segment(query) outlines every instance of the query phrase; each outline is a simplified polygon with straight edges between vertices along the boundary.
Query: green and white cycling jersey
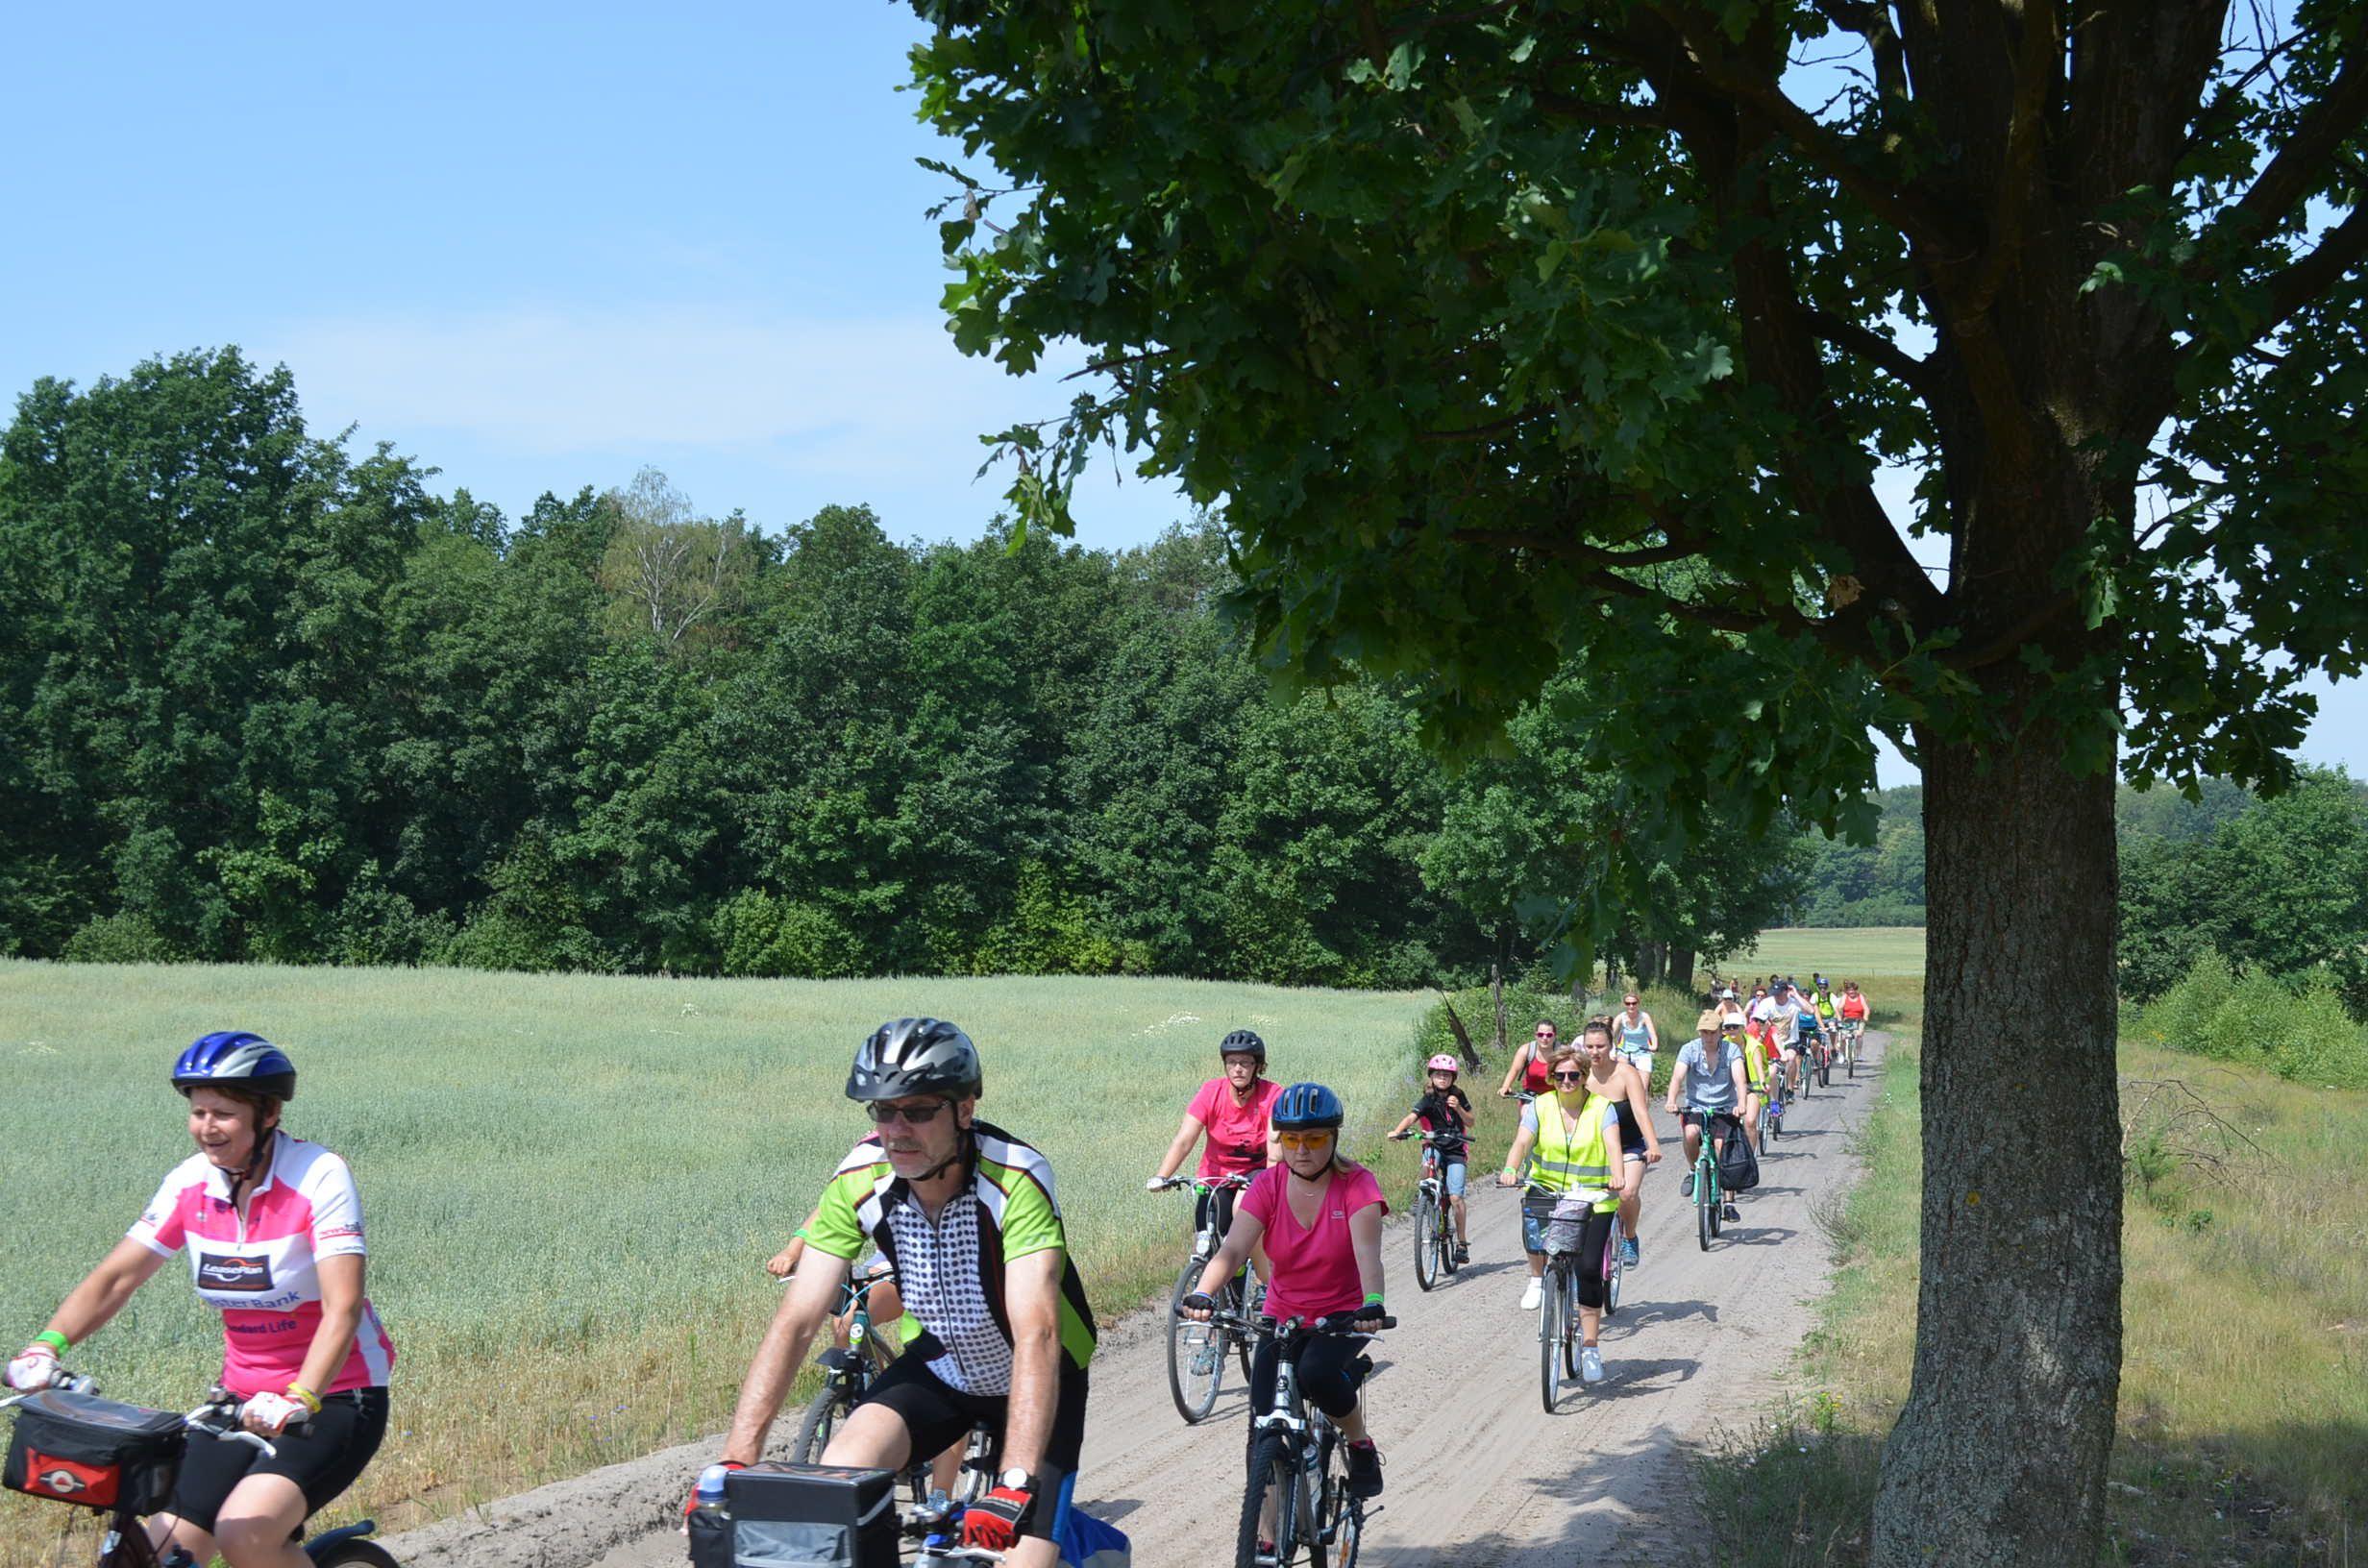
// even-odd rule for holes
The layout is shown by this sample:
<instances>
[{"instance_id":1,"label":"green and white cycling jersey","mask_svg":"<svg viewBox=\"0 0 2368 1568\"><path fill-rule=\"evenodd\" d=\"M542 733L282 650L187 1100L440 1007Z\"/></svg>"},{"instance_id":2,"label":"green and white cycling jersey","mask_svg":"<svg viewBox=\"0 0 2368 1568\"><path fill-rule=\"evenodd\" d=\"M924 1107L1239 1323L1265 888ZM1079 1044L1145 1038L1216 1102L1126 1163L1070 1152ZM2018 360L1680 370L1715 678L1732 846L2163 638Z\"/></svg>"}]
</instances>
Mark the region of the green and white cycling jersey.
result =
<instances>
[{"instance_id":1,"label":"green and white cycling jersey","mask_svg":"<svg viewBox=\"0 0 2368 1568\"><path fill-rule=\"evenodd\" d=\"M954 1389L986 1396L1009 1393L1013 1358L1003 1273L1006 1262L1067 1244L1049 1164L1039 1151L983 1121L974 1124L969 1182L931 1222L876 1140L855 1145L826 1186L814 1219L805 1231L811 1249L851 1261L874 1244L894 1267L905 1311L925 1326L944 1353L929 1361L930 1371ZM1093 1316L1073 1259L1064 1257L1058 1335L1067 1364L1081 1370L1089 1363L1096 1342Z\"/></svg>"}]
</instances>

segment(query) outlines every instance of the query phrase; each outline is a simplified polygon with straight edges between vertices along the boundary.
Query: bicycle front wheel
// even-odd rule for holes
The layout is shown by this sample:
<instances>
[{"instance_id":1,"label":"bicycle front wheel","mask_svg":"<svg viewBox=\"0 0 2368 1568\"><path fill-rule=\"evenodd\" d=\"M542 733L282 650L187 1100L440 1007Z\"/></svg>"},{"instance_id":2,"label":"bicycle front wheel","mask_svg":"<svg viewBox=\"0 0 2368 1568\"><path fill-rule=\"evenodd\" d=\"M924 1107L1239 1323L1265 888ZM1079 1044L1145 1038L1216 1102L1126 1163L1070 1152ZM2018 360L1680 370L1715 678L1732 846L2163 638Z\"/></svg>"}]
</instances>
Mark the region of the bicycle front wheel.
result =
<instances>
[{"instance_id":1,"label":"bicycle front wheel","mask_svg":"<svg viewBox=\"0 0 2368 1568\"><path fill-rule=\"evenodd\" d=\"M315 1568L402 1568L393 1555L376 1541L360 1537L351 1537L333 1544L312 1559Z\"/></svg>"},{"instance_id":2,"label":"bicycle front wheel","mask_svg":"<svg viewBox=\"0 0 2368 1568\"><path fill-rule=\"evenodd\" d=\"M1559 1366L1562 1301L1554 1271L1550 1264L1542 1284L1540 1309L1541 1389L1542 1407L1547 1413L1554 1413L1559 1384Z\"/></svg>"},{"instance_id":3,"label":"bicycle front wheel","mask_svg":"<svg viewBox=\"0 0 2368 1568\"><path fill-rule=\"evenodd\" d=\"M1574 1262L1567 1262L1560 1271L1560 1291L1563 1301L1560 1316L1561 1363L1564 1381L1570 1381L1578 1378L1583 1328L1581 1321L1576 1290L1577 1268Z\"/></svg>"},{"instance_id":4,"label":"bicycle front wheel","mask_svg":"<svg viewBox=\"0 0 2368 1568\"><path fill-rule=\"evenodd\" d=\"M1832 1054L1830 1050L1821 1047L1818 1053L1817 1064L1817 1077L1819 1088L1830 1088L1830 1072L1832 1062Z\"/></svg>"},{"instance_id":5,"label":"bicycle front wheel","mask_svg":"<svg viewBox=\"0 0 2368 1568\"><path fill-rule=\"evenodd\" d=\"M1415 1245L1415 1272L1418 1288L1426 1293L1434 1288L1439 1277L1441 1262L1439 1244L1438 1203L1426 1189L1418 1194L1413 1225Z\"/></svg>"},{"instance_id":6,"label":"bicycle front wheel","mask_svg":"<svg viewBox=\"0 0 2368 1568\"><path fill-rule=\"evenodd\" d=\"M1198 1424L1212 1409L1221 1381L1223 1345L1221 1332L1212 1323L1191 1321L1182 1315L1182 1301L1196 1288L1206 1262L1196 1258L1183 1267L1172 1289L1167 1345L1168 1373L1173 1403L1187 1424Z\"/></svg>"},{"instance_id":7,"label":"bicycle front wheel","mask_svg":"<svg viewBox=\"0 0 2368 1568\"><path fill-rule=\"evenodd\" d=\"M819 1464L832 1435L854 1406L855 1390L837 1383L831 1383L816 1394L803 1414L793 1450L797 1463Z\"/></svg>"},{"instance_id":8,"label":"bicycle front wheel","mask_svg":"<svg viewBox=\"0 0 2368 1568\"><path fill-rule=\"evenodd\" d=\"M1294 1451L1279 1432L1261 1435L1251 1453L1249 1475L1237 1539L1236 1568L1278 1568L1304 1562L1311 1568L1325 1568L1321 1545L1300 1538L1303 1533L1311 1534L1307 1510L1302 1507L1302 1479ZM1270 1529L1274 1545L1271 1554L1260 1552L1260 1542ZM1270 1504L1272 1514L1270 1522L1266 1517Z\"/></svg>"},{"instance_id":9,"label":"bicycle front wheel","mask_svg":"<svg viewBox=\"0 0 2368 1568\"><path fill-rule=\"evenodd\" d=\"M1715 1203L1714 1183L1711 1175L1708 1162L1704 1162L1696 1170L1695 1205L1697 1213L1697 1228L1700 1250L1708 1251L1715 1232Z\"/></svg>"}]
</instances>

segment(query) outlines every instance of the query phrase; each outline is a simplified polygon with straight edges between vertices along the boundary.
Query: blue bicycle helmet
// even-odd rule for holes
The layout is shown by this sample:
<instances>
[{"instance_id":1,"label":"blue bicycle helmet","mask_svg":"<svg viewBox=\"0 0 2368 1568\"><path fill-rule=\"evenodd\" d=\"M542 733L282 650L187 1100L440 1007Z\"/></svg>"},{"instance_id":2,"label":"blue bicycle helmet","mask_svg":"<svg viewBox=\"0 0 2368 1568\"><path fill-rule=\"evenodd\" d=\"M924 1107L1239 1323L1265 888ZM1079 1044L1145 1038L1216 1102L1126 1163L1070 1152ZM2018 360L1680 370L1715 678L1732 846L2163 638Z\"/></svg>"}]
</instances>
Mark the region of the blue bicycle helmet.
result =
<instances>
[{"instance_id":1,"label":"blue bicycle helmet","mask_svg":"<svg viewBox=\"0 0 2368 1568\"><path fill-rule=\"evenodd\" d=\"M284 1102L293 1100L297 1072L288 1057L266 1039L247 1031L218 1031L197 1039L179 1056L172 1073L172 1085L185 1095L197 1087L213 1087L267 1095Z\"/></svg>"},{"instance_id":2,"label":"blue bicycle helmet","mask_svg":"<svg viewBox=\"0 0 2368 1568\"><path fill-rule=\"evenodd\" d=\"M1344 1108L1340 1098L1330 1088L1318 1083L1303 1082L1289 1086L1276 1100L1270 1113L1270 1123L1278 1130L1339 1129L1344 1123Z\"/></svg>"}]
</instances>

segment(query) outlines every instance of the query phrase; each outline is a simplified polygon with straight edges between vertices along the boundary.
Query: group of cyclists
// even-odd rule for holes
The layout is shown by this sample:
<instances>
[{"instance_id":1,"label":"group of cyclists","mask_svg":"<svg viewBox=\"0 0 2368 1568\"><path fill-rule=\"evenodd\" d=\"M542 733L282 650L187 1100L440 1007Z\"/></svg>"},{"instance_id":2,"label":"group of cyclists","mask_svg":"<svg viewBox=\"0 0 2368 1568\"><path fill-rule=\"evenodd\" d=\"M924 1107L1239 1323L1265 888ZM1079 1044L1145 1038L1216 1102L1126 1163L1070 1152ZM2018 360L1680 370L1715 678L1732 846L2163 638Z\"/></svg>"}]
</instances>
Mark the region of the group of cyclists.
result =
<instances>
[{"instance_id":1,"label":"group of cyclists","mask_svg":"<svg viewBox=\"0 0 2368 1568\"><path fill-rule=\"evenodd\" d=\"M918 1459L957 1460L974 1426L999 1433L999 1471L961 1514L960 1543L1022 1568L1052 1568L1082 1449L1096 1321L1068 1244L1051 1164L1040 1150L977 1115L985 1077L977 1045L952 1022L910 1017L884 1023L859 1044L844 1090L872 1123L838 1164L806 1222L769 1266L789 1282L741 1388L720 1462L731 1469L754 1464L820 1326L837 1311L854 1269L885 1274L870 1311L900 1348L827 1443L825 1464L901 1471ZM289 1056L258 1034L207 1034L179 1055L171 1073L197 1151L170 1172L138 1220L5 1369L7 1387L23 1393L59 1382L61 1356L111 1320L175 1252L186 1251L200 1299L224 1312L223 1385L268 1450L195 1433L167 1505L147 1522L151 1543L239 1568L308 1568L296 1542L304 1522L357 1480L386 1432L394 1343L364 1289L366 1234L353 1176L340 1157L281 1127L297 1077ZM1222 1242L1180 1311L1205 1320L1240 1269L1255 1268L1264 1316L1344 1328L1299 1348L1297 1384L1346 1438L1348 1488L1365 1499L1383 1491L1382 1463L1361 1410L1362 1339L1386 1320L1381 1236L1388 1206L1372 1170L1342 1153L1346 1107L1325 1084L1269 1080L1266 1042L1240 1029L1220 1041L1221 1075L1201 1085L1148 1186L1160 1189L1199 1144L1197 1230L1214 1218ZM1574 1044L1542 1019L1510 1064L1499 1093L1526 1100L1496 1183L1543 1194L1597 1191L1581 1255L1600 1255L1617 1225L1623 1262L1637 1263L1640 1178L1663 1156L1649 1103L1660 1029L1631 992L1619 1013L1588 1021ZM1856 983L1805 990L1774 975L1750 990L1717 986L1670 1074L1665 1107L1680 1116L1690 1159L1723 1124L1753 1128L1773 1075L1798 1078L1803 1041L1868 1009ZM1457 1262L1469 1260L1467 1181L1476 1119L1453 1054L1426 1061L1423 1091L1390 1136L1423 1134L1455 1220ZM1581 1280L1582 1381L1601 1383L1602 1280ZM1541 1217L1524 1205L1525 1311L1538 1308L1546 1248ZM1262 1336L1251 1372L1251 1411L1264 1409L1275 1389L1277 1340Z\"/></svg>"}]
</instances>

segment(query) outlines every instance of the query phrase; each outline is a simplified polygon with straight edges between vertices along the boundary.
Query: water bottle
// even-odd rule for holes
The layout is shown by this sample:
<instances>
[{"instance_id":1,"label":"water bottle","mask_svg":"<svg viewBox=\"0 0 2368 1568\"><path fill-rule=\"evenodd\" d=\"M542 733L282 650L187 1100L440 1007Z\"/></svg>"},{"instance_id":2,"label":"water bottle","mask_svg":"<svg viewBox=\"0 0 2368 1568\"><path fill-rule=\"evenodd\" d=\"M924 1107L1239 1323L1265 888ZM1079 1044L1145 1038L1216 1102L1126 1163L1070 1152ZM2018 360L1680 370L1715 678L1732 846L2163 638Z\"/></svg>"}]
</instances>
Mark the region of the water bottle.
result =
<instances>
[{"instance_id":1,"label":"water bottle","mask_svg":"<svg viewBox=\"0 0 2368 1568\"><path fill-rule=\"evenodd\" d=\"M726 1479L730 1473L729 1467L720 1462L703 1469L696 1482L694 1511L701 1514L721 1515L726 1511Z\"/></svg>"}]
</instances>

